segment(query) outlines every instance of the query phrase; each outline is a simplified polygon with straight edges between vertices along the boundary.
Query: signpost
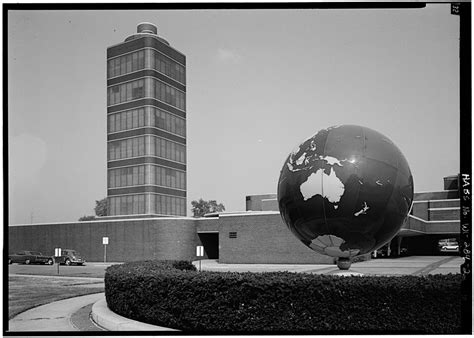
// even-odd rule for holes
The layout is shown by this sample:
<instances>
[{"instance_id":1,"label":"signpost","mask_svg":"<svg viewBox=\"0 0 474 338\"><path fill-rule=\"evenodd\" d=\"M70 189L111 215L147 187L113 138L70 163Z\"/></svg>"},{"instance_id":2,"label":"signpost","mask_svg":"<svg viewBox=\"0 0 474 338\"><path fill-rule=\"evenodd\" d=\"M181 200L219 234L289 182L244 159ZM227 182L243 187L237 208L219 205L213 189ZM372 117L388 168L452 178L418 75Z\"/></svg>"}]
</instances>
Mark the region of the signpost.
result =
<instances>
[{"instance_id":1,"label":"signpost","mask_svg":"<svg viewBox=\"0 0 474 338\"><path fill-rule=\"evenodd\" d=\"M109 238L107 237L103 237L102 240L104 247L104 264L106 261L106 251L107 251L106 249L107 245L109 242Z\"/></svg>"},{"instance_id":2,"label":"signpost","mask_svg":"<svg viewBox=\"0 0 474 338\"><path fill-rule=\"evenodd\" d=\"M204 247L202 246L197 246L196 249L196 256L199 257L203 257L204 255ZM199 259L199 270L201 273L201 259Z\"/></svg>"},{"instance_id":3,"label":"signpost","mask_svg":"<svg viewBox=\"0 0 474 338\"><path fill-rule=\"evenodd\" d=\"M55 252L54 256L56 257L60 257L61 255L61 248L55 248ZM59 269L60 263L60 259L58 259L57 262L57 273L59 276Z\"/></svg>"}]
</instances>

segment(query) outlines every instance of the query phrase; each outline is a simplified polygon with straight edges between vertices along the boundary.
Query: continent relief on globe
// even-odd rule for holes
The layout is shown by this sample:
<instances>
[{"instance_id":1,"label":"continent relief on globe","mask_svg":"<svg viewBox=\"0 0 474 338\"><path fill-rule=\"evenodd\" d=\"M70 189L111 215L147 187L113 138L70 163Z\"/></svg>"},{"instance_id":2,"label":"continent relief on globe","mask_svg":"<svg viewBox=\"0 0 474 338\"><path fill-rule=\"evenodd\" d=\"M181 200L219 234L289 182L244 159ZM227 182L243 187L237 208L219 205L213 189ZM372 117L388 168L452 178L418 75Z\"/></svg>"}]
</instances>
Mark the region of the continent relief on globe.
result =
<instances>
[{"instance_id":1,"label":"continent relief on globe","mask_svg":"<svg viewBox=\"0 0 474 338\"><path fill-rule=\"evenodd\" d=\"M389 241L399 230L411 206L413 198L413 180L406 160L398 148L387 138L381 134L368 128L349 125L345 125L321 130L315 135L305 141L289 155L282 169L278 186L278 198L281 215L291 231L306 245L319 253L335 257L351 257L371 252Z\"/></svg>"}]
</instances>

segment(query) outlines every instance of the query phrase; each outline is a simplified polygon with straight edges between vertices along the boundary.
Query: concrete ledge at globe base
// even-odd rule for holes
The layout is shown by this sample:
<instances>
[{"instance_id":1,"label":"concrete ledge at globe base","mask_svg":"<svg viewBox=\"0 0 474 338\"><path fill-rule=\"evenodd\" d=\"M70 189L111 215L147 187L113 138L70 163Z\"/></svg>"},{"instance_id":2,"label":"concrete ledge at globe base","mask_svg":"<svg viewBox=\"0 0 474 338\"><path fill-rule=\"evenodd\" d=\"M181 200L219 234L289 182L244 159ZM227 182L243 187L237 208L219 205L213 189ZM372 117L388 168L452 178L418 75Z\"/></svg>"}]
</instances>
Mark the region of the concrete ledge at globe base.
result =
<instances>
[{"instance_id":1,"label":"concrete ledge at globe base","mask_svg":"<svg viewBox=\"0 0 474 338\"><path fill-rule=\"evenodd\" d=\"M105 298L93 304L92 311L91 315L92 319L96 324L105 329L111 331L179 331L174 329L152 325L129 319L121 316L115 313L108 308Z\"/></svg>"}]
</instances>

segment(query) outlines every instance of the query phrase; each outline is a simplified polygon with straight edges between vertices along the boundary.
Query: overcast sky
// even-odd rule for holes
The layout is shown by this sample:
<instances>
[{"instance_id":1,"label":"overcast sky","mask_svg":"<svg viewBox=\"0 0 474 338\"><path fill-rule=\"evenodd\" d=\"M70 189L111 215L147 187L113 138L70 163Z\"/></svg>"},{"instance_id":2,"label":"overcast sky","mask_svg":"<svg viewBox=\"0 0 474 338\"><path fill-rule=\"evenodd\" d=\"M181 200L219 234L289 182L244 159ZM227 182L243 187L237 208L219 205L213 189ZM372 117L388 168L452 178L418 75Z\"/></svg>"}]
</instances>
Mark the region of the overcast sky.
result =
<instances>
[{"instance_id":1,"label":"overcast sky","mask_svg":"<svg viewBox=\"0 0 474 338\"><path fill-rule=\"evenodd\" d=\"M158 25L158 34L187 56L187 142L188 216L192 201L201 197L223 203L228 211L245 210L245 195L275 193L280 170L287 155L301 141L323 128L339 124L357 124L374 129L389 137L401 150L407 159L414 177L415 191L443 190L443 176L457 174L459 170L459 16L450 15L450 4L429 4L423 9L401 10L257 10L37 11L8 11L8 92L9 224L75 221L81 216L94 214L95 201L106 196L106 48L121 42L136 31L136 24L146 21Z\"/></svg>"}]
</instances>

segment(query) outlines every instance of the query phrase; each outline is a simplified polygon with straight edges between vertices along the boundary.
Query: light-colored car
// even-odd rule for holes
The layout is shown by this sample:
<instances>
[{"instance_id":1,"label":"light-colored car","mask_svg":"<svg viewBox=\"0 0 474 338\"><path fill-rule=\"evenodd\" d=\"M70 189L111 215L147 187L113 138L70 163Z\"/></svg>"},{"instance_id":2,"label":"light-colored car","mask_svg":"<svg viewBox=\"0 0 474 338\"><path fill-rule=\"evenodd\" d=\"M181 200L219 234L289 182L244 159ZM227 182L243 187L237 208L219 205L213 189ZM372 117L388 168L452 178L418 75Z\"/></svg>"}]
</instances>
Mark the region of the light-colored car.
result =
<instances>
[{"instance_id":1,"label":"light-colored car","mask_svg":"<svg viewBox=\"0 0 474 338\"><path fill-rule=\"evenodd\" d=\"M459 252L459 246L458 244L450 243L442 246L441 245L440 251L443 252Z\"/></svg>"}]
</instances>

